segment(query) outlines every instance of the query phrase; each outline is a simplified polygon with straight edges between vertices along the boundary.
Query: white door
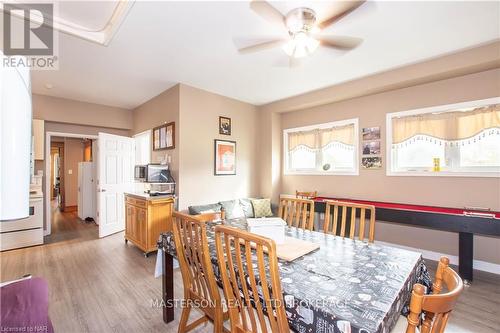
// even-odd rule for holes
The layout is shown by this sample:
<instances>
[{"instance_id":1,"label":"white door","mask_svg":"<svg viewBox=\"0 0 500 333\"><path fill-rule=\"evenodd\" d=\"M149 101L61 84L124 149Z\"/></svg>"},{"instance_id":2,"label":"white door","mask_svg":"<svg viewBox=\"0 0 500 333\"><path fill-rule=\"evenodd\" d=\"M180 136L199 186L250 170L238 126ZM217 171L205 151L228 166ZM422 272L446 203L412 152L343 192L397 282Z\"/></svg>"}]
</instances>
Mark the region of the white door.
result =
<instances>
[{"instance_id":1,"label":"white door","mask_svg":"<svg viewBox=\"0 0 500 333\"><path fill-rule=\"evenodd\" d=\"M134 141L132 138L102 133L98 133L97 187L98 220L99 228L99 237L103 237L124 230L125 224L124 192L132 190L134 178L133 172L134 164Z\"/></svg>"},{"instance_id":2,"label":"white door","mask_svg":"<svg viewBox=\"0 0 500 333\"><path fill-rule=\"evenodd\" d=\"M83 162L79 162L78 165L78 191L77 210L77 214L80 219L85 219L84 214L83 208L84 203L83 192L83 181L84 177L83 173L84 171L84 167Z\"/></svg>"}]
</instances>

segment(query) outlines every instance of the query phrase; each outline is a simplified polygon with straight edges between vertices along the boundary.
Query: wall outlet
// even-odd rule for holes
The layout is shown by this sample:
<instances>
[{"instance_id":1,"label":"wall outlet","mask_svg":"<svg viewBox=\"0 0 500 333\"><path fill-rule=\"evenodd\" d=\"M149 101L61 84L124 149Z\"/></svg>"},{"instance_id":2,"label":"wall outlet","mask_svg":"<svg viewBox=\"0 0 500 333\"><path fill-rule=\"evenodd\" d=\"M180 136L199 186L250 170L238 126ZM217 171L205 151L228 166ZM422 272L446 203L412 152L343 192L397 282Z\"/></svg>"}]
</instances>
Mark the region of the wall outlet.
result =
<instances>
[{"instance_id":1,"label":"wall outlet","mask_svg":"<svg viewBox=\"0 0 500 333\"><path fill-rule=\"evenodd\" d=\"M69 175L72 175L73 172L72 169L69 169L68 172Z\"/></svg>"}]
</instances>

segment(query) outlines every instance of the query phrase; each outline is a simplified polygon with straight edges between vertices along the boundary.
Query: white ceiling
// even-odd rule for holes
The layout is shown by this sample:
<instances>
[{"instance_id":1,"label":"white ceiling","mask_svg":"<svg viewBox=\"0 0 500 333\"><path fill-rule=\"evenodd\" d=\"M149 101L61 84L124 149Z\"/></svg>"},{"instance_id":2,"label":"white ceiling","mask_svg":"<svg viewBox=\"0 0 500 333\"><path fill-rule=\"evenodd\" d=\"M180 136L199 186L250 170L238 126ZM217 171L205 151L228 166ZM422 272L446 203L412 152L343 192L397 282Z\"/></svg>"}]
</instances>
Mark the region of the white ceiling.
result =
<instances>
[{"instance_id":1,"label":"white ceiling","mask_svg":"<svg viewBox=\"0 0 500 333\"><path fill-rule=\"evenodd\" d=\"M427 59L486 43L500 38L500 2L368 2L333 26L327 29L327 33L360 37L365 40L358 48L348 53L320 48L298 68L287 68L288 59L280 48L249 55L238 55L232 38L275 35L281 30L273 26L250 10L248 2L137 2L133 6L113 39L107 47L64 34L59 34L59 71L33 71L33 91L37 93L127 108L134 108L179 82L240 100L259 105ZM273 2L274 6L285 14L290 9L304 5L314 8L321 17L332 7L326 2L295 1L291 2ZM66 3L64 9L79 25L96 27L99 23L80 3L73 10ZM101 8L109 14L111 8L108 2ZM53 84L53 89L47 89L45 84Z\"/></svg>"}]
</instances>

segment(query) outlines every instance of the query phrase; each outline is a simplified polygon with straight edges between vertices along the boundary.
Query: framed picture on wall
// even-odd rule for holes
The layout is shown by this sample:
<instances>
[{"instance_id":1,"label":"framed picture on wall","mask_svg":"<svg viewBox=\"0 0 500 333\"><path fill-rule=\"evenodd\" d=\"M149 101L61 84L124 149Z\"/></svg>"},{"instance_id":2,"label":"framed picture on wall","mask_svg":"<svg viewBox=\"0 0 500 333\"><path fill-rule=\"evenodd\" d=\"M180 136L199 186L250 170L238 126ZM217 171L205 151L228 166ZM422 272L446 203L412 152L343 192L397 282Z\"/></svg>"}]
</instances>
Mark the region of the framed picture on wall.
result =
<instances>
[{"instance_id":1,"label":"framed picture on wall","mask_svg":"<svg viewBox=\"0 0 500 333\"><path fill-rule=\"evenodd\" d=\"M362 167L365 169L380 169L382 166L382 161L381 157L362 157Z\"/></svg>"},{"instance_id":2,"label":"framed picture on wall","mask_svg":"<svg viewBox=\"0 0 500 333\"><path fill-rule=\"evenodd\" d=\"M379 155L381 151L380 142L381 141L366 141L368 142L363 142L363 155Z\"/></svg>"},{"instance_id":3,"label":"framed picture on wall","mask_svg":"<svg viewBox=\"0 0 500 333\"><path fill-rule=\"evenodd\" d=\"M222 140L214 139L214 175L236 175L236 142L234 141Z\"/></svg>"},{"instance_id":4,"label":"framed picture on wall","mask_svg":"<svg viewBox=\"0 0 500 333\"><path fill-rule=\"evenodd\" d=\"M153 150L158 150L160 146L160 130L159 128L155 128L154 130L153 128Z\"/></svg>"},{"instance_id":5,"label":"framed picture on wall","mask_svg":"<svg viewBox=\"0 0 500 333\"><path fill-rule=\"evenodd\" d=\"M231 118L227 117L220 116L219 119L219 134L226 135L231 135Z\"/></svg>"},{"instance_id":6,"label":"framed picture on wall","mask_svg":"<svg viewBox=\"0 0 500 333\"><path fill-rule=\"evenodd\" d=\"M380 127L368 127L362 129L362 139L365 140L380 140Z\"/></svg>"},{"instance_id":7,"label":"framed picture on wall","mask_svg":"<svg viewBox=\"0 0 500 333\"><path fill-rule=\"evenodd\" d=\"M173 149L175 148L175 122L171 122L166 124L159 126L153 129L153 150L156 151L158 150Z\"/></svg>"}]
</instances>

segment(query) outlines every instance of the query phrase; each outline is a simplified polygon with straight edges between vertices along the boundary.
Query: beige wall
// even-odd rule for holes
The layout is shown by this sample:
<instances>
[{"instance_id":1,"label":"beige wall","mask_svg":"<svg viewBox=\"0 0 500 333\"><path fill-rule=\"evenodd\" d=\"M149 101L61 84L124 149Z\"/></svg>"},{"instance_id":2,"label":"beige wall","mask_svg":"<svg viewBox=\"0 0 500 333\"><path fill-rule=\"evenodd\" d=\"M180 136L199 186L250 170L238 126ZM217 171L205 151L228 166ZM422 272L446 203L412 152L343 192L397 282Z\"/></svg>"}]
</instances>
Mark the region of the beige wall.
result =
<instances>
[{"instance_id":1,"label":"beige wall","mask_svg":"<svg viewBox=\"0 0 500 333\"><path fill-rule=\"evenodd\" d=\"M352 118L359 117L359 128L380 126L382 135L382 148L383 168L379 170L360 170L359 176L307 176L281 175L281 193L294 193L295 189L306 190L318 190L321 195L338 197L455 207L473 206L488 207L500 211L500 178L454 177L408 177L386 176L385 142L386 136L385 113L494 97L500 95L500 68L465 76L347 100L330 104L282 114L281 119L282 129ZM377 228L376 239L448 254L457 255L458 234L431 231L417 228L396 226L388 224L380 224ZM500 239L476 236L476 247L475 258L500 264Z\"/></svg>"},{"instance_id":2,"label":"beige wall","mask_svg":"<svg viewBox=\"0 0 500 333\"><path fill-rule=\"evenodd\" d=\"M42 95L32 94L33 114L33 118L38 119L43 119L47 121L93 126L124 129L132 129L133 125L132 110L83 102L61 98Z\"/></svg>"},{"instance_id":3,"label":"beige wall","mask_svg":"<svg viewBox=\"0 0 500 333\"><path fill-rule=\"evenodd\" d=\"M185 85L180 85L180 166L179 208L184 209L193 204L201 204L258 195L258 157L257 153L258 145L258 113L255 106ZM214 176L214 139L223 139L236 141L237 168L236 175L222 176ZM218 119L220 115L232 118L232 136L219 135L218 126Z\"/></svg>"},{"instance_id":4,"label":"beige wall","mask_svg":"<svg viewBox=\"0 0 500 333\"><path fill-rule=\"evenodd\" d=\"M281 189L281 116L274 112L269 112L265 110L259 110L259 134L257 139L259 144L259 153L258 162L260 170L259 175L259 189L260 195L267 198L271 198L273 202L277 203Z\"/></svg>"},{"instance_id":5,"label":"beige wall","mask_svg":"<svg viewBox=\"0 0 500 333\"><path fill-rule=\"evenodd\" d=\"M185 209L189 205L215 202L222 200L258 195L258 171L256 154L257 144L257 124L258 114L255 106L181 84L178 84L143 104L133 111L133 129L131 133L136 134L168 122L175 121L176 125L176 149L152 152L152 163L159 162L166 154L170 155L172 160L171 165L172 174L177 182L177 191L179 198L179 209ZM215 138L237 141L237 176L214 176L214 158L213 154ZM232 136L219 135L218 128L218 116L227 116L232 118Z\"/></svg>"},{"instance_id":6,"label":"beige wall","mask_svg":"<svg viewBox=\"0 0 500 333\"><path fill-rule=\"evenodd\" d=\"M152 163L158 163L165 159L167 154L171 156L171 161L170 166L172 175L177 182L179 182L179 137L181 129L179 122L179 99L180 85L176 85L134 109L133 114L133 127L132 134L136 134L172 121L175 121L175 135L176 149L157 151L152 151L151 160Z\"/></svg>"},{"instance_id":7,"label":"beige wall","mask_svg":"<svg viewBox=\"0 0 500 333\"><path fill-rule=\"evenodd\" d=\"M349 99L418 85L480 72L500 67L500 40L488 44L439 57L389 70L314 91L260 106L263 111L286 112L305 109Z\"/></svg>"},{"instance_id":8,"label":"beige wall","mask_svg":"<svg viewBox=\"0 0 500 333\"><path fill-rule=\"evenodd\" d=\"M65 207L72 206L76 206L78 203L78 163L83 161L83 143L81 139L69 138L64 138L64 165Z\"/></svg>"}]
</instances>

